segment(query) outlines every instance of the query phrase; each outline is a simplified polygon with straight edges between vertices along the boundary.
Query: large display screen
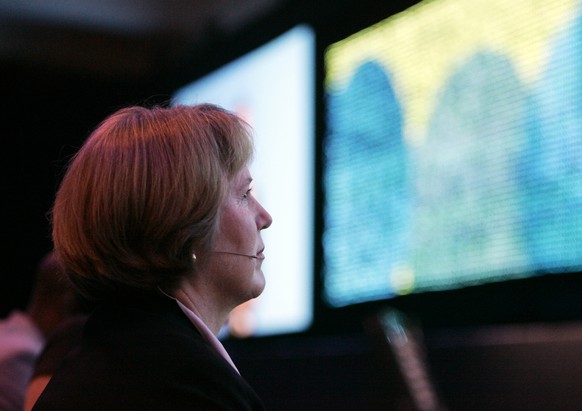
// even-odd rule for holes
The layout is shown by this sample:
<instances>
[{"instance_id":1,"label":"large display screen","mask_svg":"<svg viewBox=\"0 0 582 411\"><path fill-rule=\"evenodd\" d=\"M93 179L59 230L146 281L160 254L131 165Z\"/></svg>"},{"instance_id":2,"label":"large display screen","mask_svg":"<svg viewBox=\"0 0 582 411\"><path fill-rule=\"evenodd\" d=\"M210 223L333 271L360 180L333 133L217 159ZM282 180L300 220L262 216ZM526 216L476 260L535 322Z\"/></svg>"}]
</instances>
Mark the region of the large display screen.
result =
<instances>
[{"instance_id":1,"label":"large display screen","mask_svg":"<svg viewBox=\"0 0 582 411\"><path fill-rule=\"evenodd\" d=\"M325 51L325 93L327 130L324 143L323 189L323 295L329 306L338 307L411 293L451 289L542 274L581 271L582 258L582 3L578 0L427 0L334 44Z\"/></svg>"},{"instance_id":2,"label":"large display screen","mask_svg":"<svg viewBox=\"0 0 582 411\"><path fill-rule=\"evenodd\" d=\"M313 320L313 234L314 176L315 34L310 26L300 25L254 50L178 90L173 98L174 104L214 103L236 112L248 121L253 128L256 150L251 170L254 194L273 217L273 225L263 232L266 258L262 265L267 281L266 289L260 297L236 309L231 316L227 333L238 336L258 336L299 332L307 329Z\"/></svg>"}]
</instances>

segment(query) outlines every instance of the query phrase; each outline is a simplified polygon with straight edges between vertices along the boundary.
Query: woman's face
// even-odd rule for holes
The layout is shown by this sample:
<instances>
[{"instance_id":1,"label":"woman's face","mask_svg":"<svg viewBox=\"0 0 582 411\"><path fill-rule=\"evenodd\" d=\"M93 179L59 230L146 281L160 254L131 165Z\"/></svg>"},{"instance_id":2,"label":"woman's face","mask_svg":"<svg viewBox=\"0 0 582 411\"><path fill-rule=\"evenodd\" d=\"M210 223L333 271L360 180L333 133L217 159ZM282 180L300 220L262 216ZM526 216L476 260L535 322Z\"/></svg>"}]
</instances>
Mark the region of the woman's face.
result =
<instances>
[{"instance_id":1,"label":"woman's face","mask_svg":"<svg viewBox=\"0 0 582 411\"><path fill-rule=\"evenodd\" d=\"M263 254L264 246L261 236L261 231L271 225L272 219L269 213L265 210L251 193L251 185L252 179L248 168L244 167L233 179L230 183L227 195L221 207L218 230L210 260L213 267L214 275L223 298L228 299L232 298L231 304L235 306L260 295L265 287L265 279L261 268L265 255Z\"/></svg>"}]
</instances>

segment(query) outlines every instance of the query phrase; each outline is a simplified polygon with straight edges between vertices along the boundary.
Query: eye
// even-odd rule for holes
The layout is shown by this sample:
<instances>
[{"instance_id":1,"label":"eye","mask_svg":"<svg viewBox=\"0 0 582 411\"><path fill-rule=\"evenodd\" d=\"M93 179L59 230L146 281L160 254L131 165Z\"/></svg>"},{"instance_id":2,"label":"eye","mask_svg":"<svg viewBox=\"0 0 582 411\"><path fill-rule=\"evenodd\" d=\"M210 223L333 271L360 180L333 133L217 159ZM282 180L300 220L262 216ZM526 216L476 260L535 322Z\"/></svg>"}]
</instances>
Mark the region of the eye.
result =
<instances>
[{"instance_id":1,"label":"eye","mask_svg":"<svg viewBox=\"0 0 582 411\"><path fill-rule=\"evenodd\" d=\"M252 188L249 188L242 197L245 201L246 200L252 195Z\"/></svg>"}]
</instances>

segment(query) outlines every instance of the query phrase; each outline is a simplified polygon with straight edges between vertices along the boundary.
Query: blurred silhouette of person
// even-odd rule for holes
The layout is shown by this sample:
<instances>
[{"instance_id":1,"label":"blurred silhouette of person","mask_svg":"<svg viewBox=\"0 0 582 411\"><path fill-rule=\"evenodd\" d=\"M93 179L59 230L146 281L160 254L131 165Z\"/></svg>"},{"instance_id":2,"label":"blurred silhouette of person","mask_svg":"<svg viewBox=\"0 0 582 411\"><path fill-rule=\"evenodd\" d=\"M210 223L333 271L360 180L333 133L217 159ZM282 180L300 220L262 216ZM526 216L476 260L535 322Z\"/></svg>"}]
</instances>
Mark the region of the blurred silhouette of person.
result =
<instances>
[{"instance_id":1,"label":"blurred silhouette of person","mask_svg":"<svg viewBox=\"0 0 582 411\"><path fill-rule=\"evenodd\" d=\"M53 252L50 252L40 261L35 274L33 287L25 310L15 309L5 318L0 321L0 411L19 411L23 409L25 395L28 383L33 371L36 361L48 338L55 329L64 319L69 317L78 307L77 293L64 273Z\"/></svg>"},{"instance_id":2,"label":"blurred silhouette of person","mask_svg":"<svg viewBox=\"0 0 582 411\"><path fill-rule=\"evenodd\" d=\"M63 321L55 330L47 341L39 356L33 369L32 374L26 393L24 405L24 411L30 411L38 398L50 380L52 376L69 355L75 352L79 348L81 341L83 328L87 318L90 305L86 302L87 306L85 310Z\"/></svg>"}]
</instances>

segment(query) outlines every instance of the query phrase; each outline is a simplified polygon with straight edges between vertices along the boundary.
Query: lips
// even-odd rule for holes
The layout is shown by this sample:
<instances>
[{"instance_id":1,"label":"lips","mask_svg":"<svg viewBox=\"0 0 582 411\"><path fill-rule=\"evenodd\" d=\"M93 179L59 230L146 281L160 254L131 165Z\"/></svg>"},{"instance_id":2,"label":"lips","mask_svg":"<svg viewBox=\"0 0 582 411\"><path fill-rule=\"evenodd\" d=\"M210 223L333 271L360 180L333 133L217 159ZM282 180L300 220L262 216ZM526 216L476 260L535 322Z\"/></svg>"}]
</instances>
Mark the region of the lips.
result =
<instances>
[{"instance_id":1,"label":"lips","mask_svg":"<svg viewBox=\"0 0 582 411\"><path fill-rule=\"evenodd\" d=\"M263 260L265 259L264 250L264 246L256 255L258 260Z\"/></svg>"}]
</instances>

